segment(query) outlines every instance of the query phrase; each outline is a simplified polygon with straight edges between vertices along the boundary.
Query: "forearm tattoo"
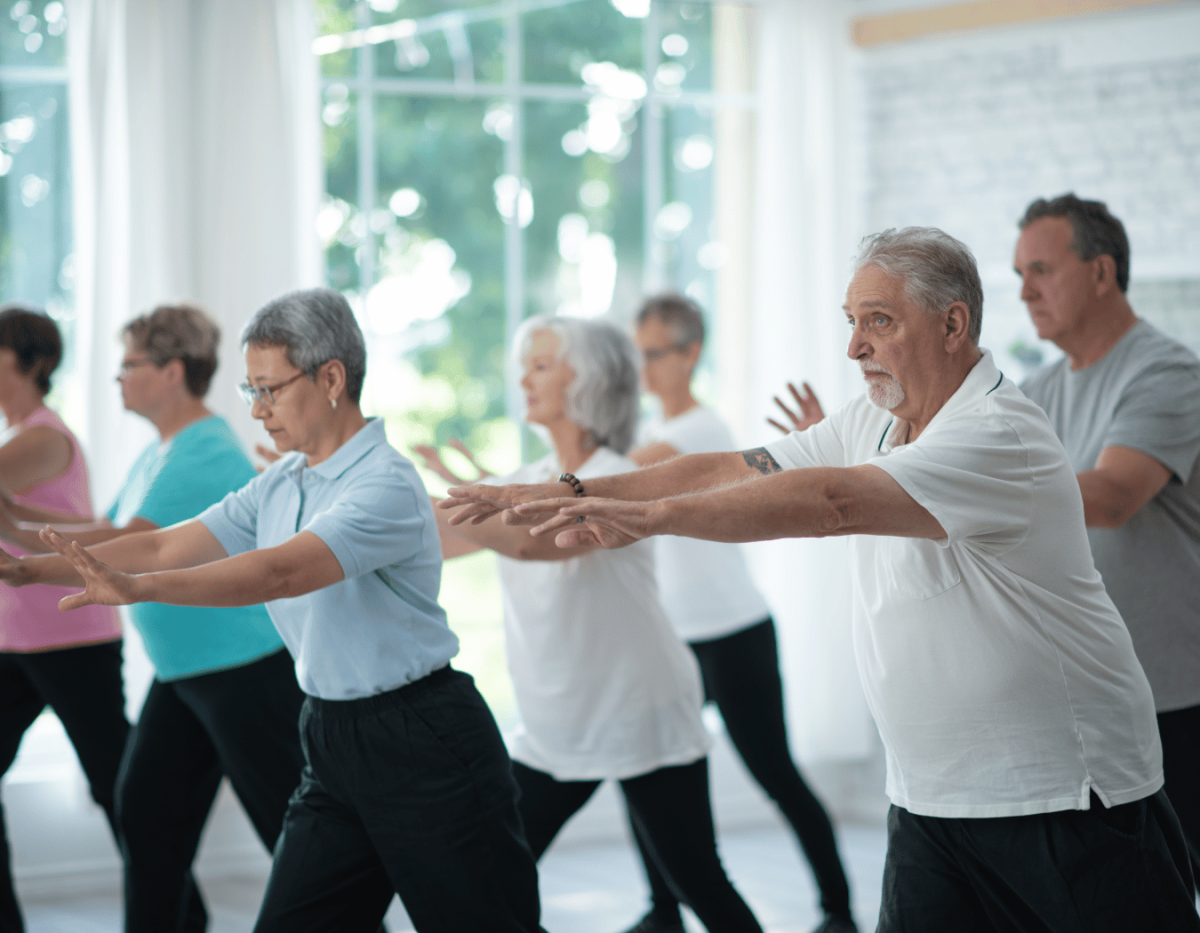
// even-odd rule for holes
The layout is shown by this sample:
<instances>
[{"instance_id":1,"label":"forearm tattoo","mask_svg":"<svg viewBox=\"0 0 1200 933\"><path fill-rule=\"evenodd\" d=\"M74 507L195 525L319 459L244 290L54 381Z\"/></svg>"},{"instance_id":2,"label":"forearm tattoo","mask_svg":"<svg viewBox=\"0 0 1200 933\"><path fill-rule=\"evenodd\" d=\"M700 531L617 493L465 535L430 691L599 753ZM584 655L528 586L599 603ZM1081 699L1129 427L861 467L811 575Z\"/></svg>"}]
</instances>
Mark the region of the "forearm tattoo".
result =
<instances>
[{"instance_id":1,"label":"forearm tattoo","mask_svg":"<svg viewBox=\"0 0 1200 933\"><path fill-rule=\"evenodd\" d=\"M771 455L764 446L751 450L743 451L742 455L747 465L765 475L777 473L782 471L782 467Z\"/></svg>"}]
</instances>

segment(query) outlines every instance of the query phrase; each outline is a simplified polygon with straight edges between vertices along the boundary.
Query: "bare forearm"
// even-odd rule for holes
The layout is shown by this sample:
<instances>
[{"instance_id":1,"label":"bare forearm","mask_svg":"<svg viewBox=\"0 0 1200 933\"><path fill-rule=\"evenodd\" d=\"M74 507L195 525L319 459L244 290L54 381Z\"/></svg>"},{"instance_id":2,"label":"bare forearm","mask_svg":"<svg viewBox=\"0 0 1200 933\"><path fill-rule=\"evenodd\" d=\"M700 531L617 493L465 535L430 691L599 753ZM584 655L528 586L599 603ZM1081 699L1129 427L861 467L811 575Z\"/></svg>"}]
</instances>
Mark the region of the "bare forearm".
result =
<instances>
[{"instance_id":1,"label":"bare forearm","mask_svg":"<svg viewBox=\"0 0 1200 933\"><path fill-rule=\"evenodd\" d=\"M756 474L741 452L690 454L632 472L584 480L585 495L629 501L647 501L666 498L745 481Z\"/></svg>"},{"instance_id":2,"label":"bare forearm","mask_svg":"<svg viewBox=\"0 0 1200 933\"><path fill-rule=\"evenodd\" d=\"M736 543L792 537L820 537L837 533L841 522L837 510L837 490L819 476L812 475L823 471L791 471L745 483L665 499L655 504L650 513L650 529L653 534L667 534L714 541Z\"/></svg>"},{"instance_id":3,"label":"bare forearm","mask_svg":"<svg viewBox=\"0 0 1200 933\"><path fill-rule=\"evenodd\" d=\"M278 558L269 550L250 552L190 568L143 573L136 577L140 601L182 606L237 607L304 595L327 584L312 585L315 581L302 568Z\"/></svg>"},{"instance_id":4,"label":"bare forearm","mask_svg":"<svg viewBox=\"0 0 1200 933\"><path fill-rule=\"evenodd\" d=\"M652 506L648 520L651 534L670 534L726 542L746 542L791 537L819 537L865 534L936 539L945 537L945 531L932 514L916 503L887 473L869 465L850 469L816 468L785 471L747 483L665 500Z\"/></svg>"},{"instance_id":5,"label":"bare forearm","mask_svg":"<svg viewBox=\"0 0 1200 933\"><path fill-rule=\"evenodd\" d=\"M47 509L16 501L12 501L8 509L9 514L14 520L42 524L86 525L95 523L92 516Z\"/></svg>"},{"instance_id":6,"label":"bare forearm","mask_svg":"<svg viewBox=\"0 0 1200 933\"><path fill-rule=\"evenodd\" d=\"M498 521L453 526L449 525L449 513L435 508L441 538L443 559L451 559L486 549L492 550L507 557L520 560L562 560L575 556L587 549L566 549L557 547L552 539L533 537L528 526L510 526Z\"/></svg>"},{"instance_id":7,"label":"bare forearm","mask_svg":"<svg viewBox=\"0 0 1200 933\"><path fill-rule=\"evenodd\" d=\"M86 525L55 525L54 529L60 536L69 541L78 541L82 546L89 547L129 533L127 529L118 529L106 524L99 526L88 524ZM33 554L52 553L52 548L41 540L40 532L44 525L24 524L9 529L4 535L5 539L17 544Z\"/></svg>"}]
</instances>

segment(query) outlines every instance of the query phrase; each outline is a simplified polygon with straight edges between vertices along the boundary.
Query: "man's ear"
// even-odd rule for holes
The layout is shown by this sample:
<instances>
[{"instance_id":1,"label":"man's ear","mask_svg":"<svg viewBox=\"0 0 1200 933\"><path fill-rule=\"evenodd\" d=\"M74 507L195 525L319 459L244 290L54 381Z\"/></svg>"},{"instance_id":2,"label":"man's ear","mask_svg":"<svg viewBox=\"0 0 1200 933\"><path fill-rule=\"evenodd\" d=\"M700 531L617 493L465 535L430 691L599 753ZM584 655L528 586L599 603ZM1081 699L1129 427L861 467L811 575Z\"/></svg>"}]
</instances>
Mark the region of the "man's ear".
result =
<instances>
[{"instance_id":1,"label":"man's ear","mask_svg":"<svg viewBox=\"0 0 1200 933\"><path fill-rule=\"evenodd\" d=\"M1103 297L1119 287L1117 283L1117 269L1115 260L1111 255L1103 254L1093 259L1093 280L1099 297Z\"/></svg>"},{"instance_id":2,"label":"man's ear","mask_svg":"<svg viewBox=\"0 0 1200 933\"><path fill-rule=\"evenodd\" d=\"M957 301L950 304L944 313L944 346L948 353L956 353L964 343L970 342L970 313L968 307L964 302Z\"/></svg>"}]
</instances>

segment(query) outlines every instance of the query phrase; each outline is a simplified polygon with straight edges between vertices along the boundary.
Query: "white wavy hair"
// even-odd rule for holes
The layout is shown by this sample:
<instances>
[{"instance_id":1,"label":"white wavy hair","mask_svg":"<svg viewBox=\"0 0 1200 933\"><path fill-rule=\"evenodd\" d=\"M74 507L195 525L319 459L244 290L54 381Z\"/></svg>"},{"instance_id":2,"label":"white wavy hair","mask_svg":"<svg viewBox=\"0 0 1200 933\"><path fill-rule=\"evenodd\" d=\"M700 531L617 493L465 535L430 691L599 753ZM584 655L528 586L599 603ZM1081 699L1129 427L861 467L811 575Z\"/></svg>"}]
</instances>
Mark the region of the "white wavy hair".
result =
<instances>
[{"instance_id":1,"label":"white wavy hair","mask_svg":"<svg viewBox=\"0 0 1200 933\"><path fill-rule=\"evenodd\" d=\"M511 366L514 373L522 372L534 335L540 332L551 332L559 338L556 359L565 360L576 375L566 390L566 411L572 422L587 430L595 446L605 446L623 455L632 447L639 414L639 374L638 357L631 339L621 327L602 319L586 319L545 315L526 319L518 329L513 340Z\"/></svg>"}]
</instances>

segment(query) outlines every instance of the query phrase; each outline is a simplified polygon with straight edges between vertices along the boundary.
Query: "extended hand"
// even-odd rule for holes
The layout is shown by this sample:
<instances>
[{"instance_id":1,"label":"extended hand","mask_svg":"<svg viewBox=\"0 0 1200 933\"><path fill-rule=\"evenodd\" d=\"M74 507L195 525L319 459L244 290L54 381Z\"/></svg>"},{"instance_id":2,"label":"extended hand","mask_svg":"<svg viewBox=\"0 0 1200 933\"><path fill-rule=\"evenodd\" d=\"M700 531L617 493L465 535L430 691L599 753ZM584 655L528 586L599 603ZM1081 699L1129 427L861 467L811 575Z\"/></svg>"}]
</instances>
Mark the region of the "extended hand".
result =
<instances>
[{"instance_id":1,"label":"extended hand","mask_svg":"<svg viewBox=\"0 0 1200 933\"><path fill-rule=\"evenodd\" d=\"M818 399L807 382L802 383L803 394L789 381L788 388L798 408L798 414L794 412L777 396L773 397L774 401L791 422L792 427L787 427L771 418L767 419L770 424L785 434L795 431L802 431L821 421L825 416Z\"/></svg>"},{"instance_id":2,"label":"extended hand","mask_svg":"<svg viewBox=\"0 0 1200 933\"><path fill-rule=\"evenodd\" d=\"M423 459L426 468L447 482L461 485L469 481L454 473L445 463L436 447L428 445L414 445L412 450ZM462 441L457 438L449 438L447 445L462 455L478 473L478 479L493 475L478 464L471 452Z\"/></svg>"},{"instance_id":3,"label":"extended hand","mask_svg":"<svg viewBox=\"0 0 1200 933\"><path fill-rule=\"evenodd\" d=\"M527 485L518 484L503 486L481 484L453 487L448 490L449 498L439 501L436 507L447 509L461 509L448 519L451 525L458 525L469 520L475 525L500 512L505 512L503 520L506 524L521 525L535 524L554 509L548 509L540 516L535 513L518 514L511 509L522 503L542 501L562 495L564 489L571 489L568 483L548 483Z\"/></svg>"},{"instance_id":4,"label":"extended hand","mask_svg":"<svg viewBox=\"0 0 1200 933\"><path fill-rule=\"evenodd\" d=\"M266 465L272 464L280 459L282 455L277 451L260 444L256 444L254 449L256 455L266 462ZM257 472L264 472L265 466L255 466Z\"/></svg>"},{"instance_id":5,"label":"extended hand","mask_svg":"<svg viewBox=\"0 0 1200 933\"><path fill-rule=\"evenodd\" d=\"M555 543L560 547L596 547L611 549L623 547L652 535L650 516L654 503L594 498L574 499L560 498L520 504L512 510L518 517L540 515L553 511L557 514L530 530L533 535L556 534Z\"/></svg>"},{"instance_id":6,"label":"extended hand","mask_svg":"<svg viewBox=\"0 0 1200 933\"><path fill-rule=\"evenodd\" d=\"M136 582L134 576L114 570L96 559L85 549L76 542L69 542L48 527L41 532L42 540L70 562L83 579L86 587L84 591L64 598L59 603L59 610L70 610L89 605L126 605L142 601L137 592Z\"/></svg>"}]
</instances>

